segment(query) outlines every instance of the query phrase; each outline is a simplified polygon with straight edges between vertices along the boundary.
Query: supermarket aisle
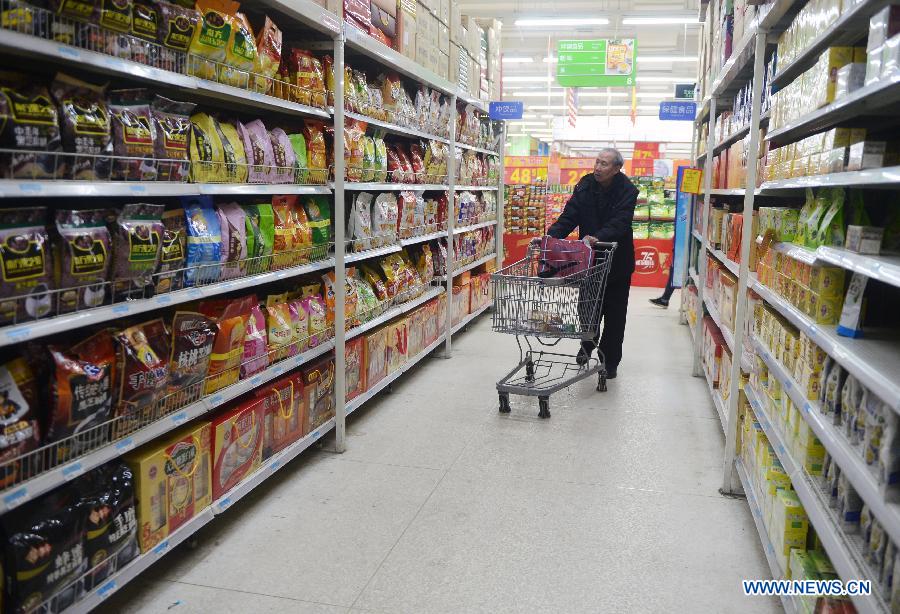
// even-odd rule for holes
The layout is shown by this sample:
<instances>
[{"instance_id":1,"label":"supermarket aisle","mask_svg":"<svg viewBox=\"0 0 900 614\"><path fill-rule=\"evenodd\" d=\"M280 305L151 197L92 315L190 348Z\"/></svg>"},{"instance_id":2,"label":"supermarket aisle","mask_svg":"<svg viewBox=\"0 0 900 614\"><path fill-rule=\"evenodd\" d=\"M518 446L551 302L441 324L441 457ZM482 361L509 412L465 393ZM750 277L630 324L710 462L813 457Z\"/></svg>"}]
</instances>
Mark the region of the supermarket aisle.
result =
<instances>
[{"instance_id":1,"label":"supermarket aisle","mask_svg":"<svg viewBox=\"0 0 900 614\"><path fill-rule=\"evenodd\" d=\"M322 452L306 455L201 532L198 549L175 551L109 602L109 611L150 612L284 612L301 613L374 612L397 614L501 612L644 612L681 611L750 612L779 611L775 602L742 597L739 579L769 576L746 502L719 497L723 436L703 380L689 377L689 333L677 324L677 312L657 310L646 303L655 291L634 289L625 357L608 393L600 396L589 382L551 399L552 420L538 420L536 403L514 398L511 417L497 416L494 382L517 358L513 338L491 334L488 316L458 338L454 360L430 359L401 381L394 392L365 407L351 419L347 454L337 456Z\"/></svg>"}]
</instances>

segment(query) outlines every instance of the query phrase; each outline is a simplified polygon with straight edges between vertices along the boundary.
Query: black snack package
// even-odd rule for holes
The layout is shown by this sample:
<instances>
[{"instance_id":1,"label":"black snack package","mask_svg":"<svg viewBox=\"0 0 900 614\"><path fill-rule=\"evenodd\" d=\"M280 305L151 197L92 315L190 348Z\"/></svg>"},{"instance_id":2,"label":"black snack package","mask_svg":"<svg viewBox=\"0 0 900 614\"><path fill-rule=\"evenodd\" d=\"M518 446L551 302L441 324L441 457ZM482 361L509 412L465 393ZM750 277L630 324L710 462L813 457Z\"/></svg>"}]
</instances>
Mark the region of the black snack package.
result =
<instances>
[{"instance_id":1,"label":"black snack package","mask_svg":"<svg viewBox=\"0 0 900 614\"><path fill-rule=\"evenodd\" d=\"M19 150L15 153L0 153L0 177L16 179L51 179L56 177L57 155L53 153L42 154L37 152L55 152L61 149L57 107L47 88L41 85L27 83L24 76L8 73L0 73L0 149Z\"/></svg>"},{"instance_id":2,"label":"black snack package","mask_svg":"<svg viewBox=\"0 0 900 614\"><path fill-rule=\"evenodd\" d=\"M51 314L53 307L53 299L48 291L51 289L52 263L47 230L45 226L46 209L42 207L33 207L28 209L12 209L0 210L0 283L0 321L5 322L39 318Z\"/></svg>"},{"instance_id":3,"label":"black snack package","mask_svg":"<svg viewBox=\"0 0 900 614\"><path fill-rule=\"evenodd\" d=\"M150 95L146 89L111 90L109 108L112 119L112 132L113 152L116 157L112 171L112 180L139 181L152 181L156 179L157 169L154 159L156 132L150 109Z\"/></svg>"},{"instance_id":4,"label":"black snack package","mask_svg":"<svg viewBox=\"0 0 900 614\"><path fill-rule=\"evenodd\" d=\"M57 211L54 241L54 247L57 277L57 287L62 290L58 296L58 312L64 313L102 305L105 299L106 287L112 254L111 247L111 239L106 223L107 210L96 209L83 211L63 210Z\"/></svg>"},{"instance_id":5,"label":"black snack package","mask_svg":"<svg viewBox=\"0 0 900 614\"><path fill-rule=\"evenodd\" d=\"M50 88L59 107L63 149L68 154L86 154L61 156L59 164L62 169L61 174L65 178L85 180L104 180L110 177L110 160L108 156L112 151L110 120L103 87L93 85L59 73Z\"/></svg>"}]
</instances>

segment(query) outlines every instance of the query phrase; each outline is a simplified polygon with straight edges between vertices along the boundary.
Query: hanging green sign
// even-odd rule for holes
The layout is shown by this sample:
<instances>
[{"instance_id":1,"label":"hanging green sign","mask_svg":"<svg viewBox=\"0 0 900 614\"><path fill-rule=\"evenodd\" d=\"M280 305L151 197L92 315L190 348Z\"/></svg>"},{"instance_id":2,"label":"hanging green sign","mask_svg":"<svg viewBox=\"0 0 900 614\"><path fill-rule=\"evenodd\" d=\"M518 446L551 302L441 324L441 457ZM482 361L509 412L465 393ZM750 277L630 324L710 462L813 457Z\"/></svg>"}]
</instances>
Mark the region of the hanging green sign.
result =
<instances>
[{"instance_id":1,"label":"hanging green sign","mask_svg":"<svg viewBox=\"0 0 900 614\"><path fill-rule=\"evenodd\" d=\"M636 65L635 60L637 44L635 39L597 39L593 40L558 40L557 51L557 80L560 85L570 87L625 87L635 85Z\"/></svg>"}]
</instances>

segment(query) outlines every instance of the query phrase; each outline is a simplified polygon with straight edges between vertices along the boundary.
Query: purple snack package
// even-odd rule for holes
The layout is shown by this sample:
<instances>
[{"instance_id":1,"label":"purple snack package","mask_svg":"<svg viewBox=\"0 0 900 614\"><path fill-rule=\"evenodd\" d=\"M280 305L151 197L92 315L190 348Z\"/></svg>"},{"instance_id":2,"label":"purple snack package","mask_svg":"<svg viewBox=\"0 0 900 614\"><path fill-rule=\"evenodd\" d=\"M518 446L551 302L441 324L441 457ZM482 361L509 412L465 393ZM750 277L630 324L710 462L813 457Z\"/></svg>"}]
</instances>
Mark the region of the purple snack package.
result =
<instances>
[{"instance_id":1,"label":"purple snack package","mask_svg":"<svg viewBox=\"0 0 900 614\"><path fill-rule=\"evenodd\" d=\"M276 128L269 132L275 163L275 167L272 177L272 183L294 183L294 167L296 163L296 155L289 139L284 131L280 128Z\"/></svg>"},{"instance_id":2,"label":"purple snack package","mask_svg":"<svg viewBox=\"0 0 900 614\"><path fill-rule=\"evenodd\" d=\"M275 158L269 133L261 120L255 120L245 125L239 122L237 125L238 131L244 146L247 163L250 165L248 183L272 183L275 163Z\"/></svg>"}]
</instances>

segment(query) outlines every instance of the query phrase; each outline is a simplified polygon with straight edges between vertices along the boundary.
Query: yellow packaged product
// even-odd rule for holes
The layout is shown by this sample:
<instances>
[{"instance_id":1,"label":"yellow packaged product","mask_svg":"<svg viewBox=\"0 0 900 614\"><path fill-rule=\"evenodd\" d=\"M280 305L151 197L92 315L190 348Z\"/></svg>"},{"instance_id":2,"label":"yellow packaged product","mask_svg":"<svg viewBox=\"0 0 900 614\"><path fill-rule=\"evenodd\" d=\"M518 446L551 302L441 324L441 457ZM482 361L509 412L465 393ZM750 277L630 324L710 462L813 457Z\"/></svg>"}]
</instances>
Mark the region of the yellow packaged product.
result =
<instances>
[{"instance_id":1,"label":"yellow packaged product","mask_svg":"<svg viewBox=\"0 0 900 614\"><path fill-rule=\"evenodd\" d=\"M135 482L136 506L139 527L138 538L142 552L147 552L188 521L210 505L212 498L211 467L211 441L210 422L205 421L189 425L163 440L154 441L126 456L125 460L133 472Z\"/></svg>"},{"instance_id":2,"label":"yellow packaged product","mask_svg":"<svg viewBox=\"0 0 900 614\"><path fill-rule=\"evenodd\" d=\"M259 57L253 31L245 15L238 12L232 18L230 37L227 43L225 65L220 68L219 75L220 82L237 87L247 89L250 83L250 75L257 67Z\"/></svg>"},{"instance_id":3,"label":"yellow packaged product","mask_svg":"<svg viewBox=\"0 0 900 614\"><path fill-rule=\"evenodd\" d=\"M222 179L227 182L234 183L247 183L249 170L243 143L234 124L214 120L218 136L221 143L223 156Z\"/></svg>"},{"instance_id":4,"label":"yellow packaged product","mask_svg":"<svg viewBox=\"0 0 900 614\"><path fill-rule=\"evenodd\" d=\"M838 323L843 305L843 297L839 298L824 298L811 291L809 301L809 314L817 324L833 325Z\"/></svg>"},{"instance_id":5,"label":"yellow packaged product","mask_svg":"<svg viewBox=\"0 0 900 614\"><path fill-rule=\"evenodd\" d=\"M809 273L809 280L808 287L814 292L824 298L840 298L844 296L845 272L844 268L824 266L811 266Z\"/></svg>"},{"instance_id":6,"label":"yellow packaged product","mask_svg":"<svg viewBox=\"0 0 900 614\"><path fill-rule=\"evenodd\" d=\"M196 183L216 183L225 181L225 159L224 148L217 123L212 117L205 113L197 113L191 117L191 132L189 144L189 151L191 162L191 182Z\"/></svg>"},{"instance_id":7,"label":"yellow packaged product","mask_svg":"<svg viewBox=\"0 0 900 614\"><path fill-rule=\"evenodd\" d=\"M194 29L193 35L189 48L188 74L213 81L217 81L218 69L226 60L228 54L227 47L232 35L232 30L234 26L234 16L240 5L232 0L197 0L196 8L200 14L200 21Z\"/></svg>"}]
</instances>

